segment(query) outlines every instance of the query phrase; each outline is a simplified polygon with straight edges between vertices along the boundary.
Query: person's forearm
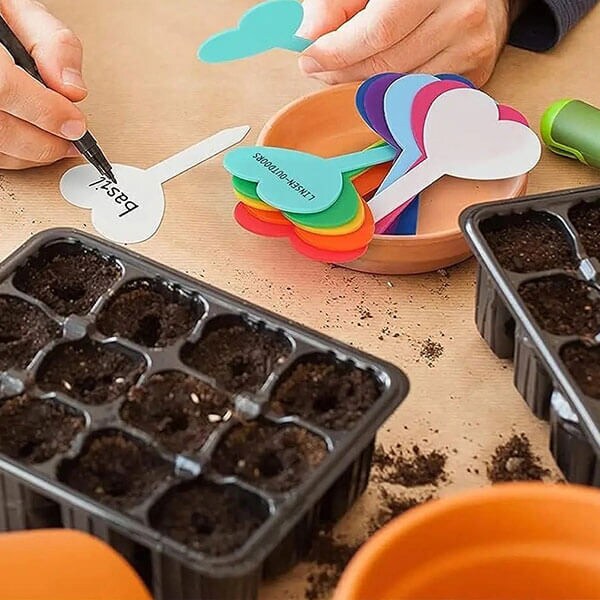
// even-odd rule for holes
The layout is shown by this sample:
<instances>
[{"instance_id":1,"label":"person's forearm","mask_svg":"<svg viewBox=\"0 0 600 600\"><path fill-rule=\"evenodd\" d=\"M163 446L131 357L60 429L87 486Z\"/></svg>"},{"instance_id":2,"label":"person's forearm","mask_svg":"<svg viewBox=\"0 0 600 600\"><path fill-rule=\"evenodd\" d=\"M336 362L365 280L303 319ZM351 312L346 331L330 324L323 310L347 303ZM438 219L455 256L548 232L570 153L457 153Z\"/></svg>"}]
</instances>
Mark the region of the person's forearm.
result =
<instances>
[{"instance_id":1,"label":"person's forearm","mask_svg":"<svg viewBox=\"0 0 600 600\"><path fill-rule=\"evenodd\" d=\"M535 51L545 51L555 46L568 32L575 25L597 4L598 0L514 0L513 15L514 13L513 24L509 41L516 46Z\"/></svg>"}]
</instances>

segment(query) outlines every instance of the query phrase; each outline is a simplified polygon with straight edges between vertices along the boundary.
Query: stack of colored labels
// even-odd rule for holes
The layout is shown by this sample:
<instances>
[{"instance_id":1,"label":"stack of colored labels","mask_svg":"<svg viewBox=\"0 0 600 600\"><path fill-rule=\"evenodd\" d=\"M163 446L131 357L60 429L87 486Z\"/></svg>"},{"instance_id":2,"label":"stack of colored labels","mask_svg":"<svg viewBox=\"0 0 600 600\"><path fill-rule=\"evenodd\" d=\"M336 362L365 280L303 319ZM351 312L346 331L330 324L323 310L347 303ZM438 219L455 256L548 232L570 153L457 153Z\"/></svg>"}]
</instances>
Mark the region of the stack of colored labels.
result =
<instances>
[{"instance_id":1,"label":"stack of colored labels","mask_svg":"<svg viewBox=\"0 0 600 600\"><path fill-rule=\"evenodd\" d=\"M392 165L390 161L364 169L352 171L344 174L341 192L333 204L325 210L314 213L298 213L281 210L261 200L257 191L258 184L236 176L232 178L234 193L238 201L234 214L237 222L244 228L256 234L271 237L288 237L293 247L300 253L314 260L325 262L340 263L349 262L358 258L364 254L374 234L374 222L366 203L383 182ZM380 142L371 148L383 148L384 144Z\"/></svg>"}]
</instances>

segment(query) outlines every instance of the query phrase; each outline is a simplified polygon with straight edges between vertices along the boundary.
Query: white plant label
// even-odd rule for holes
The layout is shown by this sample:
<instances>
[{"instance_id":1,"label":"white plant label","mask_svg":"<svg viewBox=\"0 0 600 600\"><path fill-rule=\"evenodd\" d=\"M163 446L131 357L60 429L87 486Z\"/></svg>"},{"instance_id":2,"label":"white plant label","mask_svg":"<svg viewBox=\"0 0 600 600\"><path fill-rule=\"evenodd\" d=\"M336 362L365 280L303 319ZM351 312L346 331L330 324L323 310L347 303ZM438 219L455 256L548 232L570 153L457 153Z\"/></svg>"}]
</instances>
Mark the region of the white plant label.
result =
<instances>
[{"instance_id":1,"label":"white plant label","mask_svg":"<svg viewBox=\"0 0 600 600\"><path fill-rule=\"evenodd\" d=\"M249 127L244 126L224 130L205 140L148 169L141 169L136 167L117 164L112 165L117 184L101 176L93 166L88 164L76 166L65 173L60 182L60 190L65 200L78 207L92 210L92 224L100 234L110 240L125 244L139 243L152 237L158 229L162 221L165 208L165 200L162 186L165 182L215 156L243 140L249 131Z\"/></svg>"}]
</instances>

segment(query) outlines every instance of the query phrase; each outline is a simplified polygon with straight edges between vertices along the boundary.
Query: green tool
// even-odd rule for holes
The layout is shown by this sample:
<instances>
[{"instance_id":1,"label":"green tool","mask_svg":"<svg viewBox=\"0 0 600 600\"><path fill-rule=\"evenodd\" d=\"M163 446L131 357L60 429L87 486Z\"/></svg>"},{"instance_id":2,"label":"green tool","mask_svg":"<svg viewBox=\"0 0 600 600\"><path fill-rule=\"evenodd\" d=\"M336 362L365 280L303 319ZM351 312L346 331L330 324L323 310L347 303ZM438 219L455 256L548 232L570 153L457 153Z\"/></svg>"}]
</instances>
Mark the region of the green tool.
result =
<instances>
[{"instance_id":1,"label":"green tool","mask_svg":"<svg viewBox=\"0 0 600 600\"><path fill-rule=\"evenodd\" d=\"M544 142L550 150L560 155L575 159L591 167L600 168L600 109L579 100L561 100L550 106L543 115L541 123L541 134Z\"/></svg>"}]
</instances>

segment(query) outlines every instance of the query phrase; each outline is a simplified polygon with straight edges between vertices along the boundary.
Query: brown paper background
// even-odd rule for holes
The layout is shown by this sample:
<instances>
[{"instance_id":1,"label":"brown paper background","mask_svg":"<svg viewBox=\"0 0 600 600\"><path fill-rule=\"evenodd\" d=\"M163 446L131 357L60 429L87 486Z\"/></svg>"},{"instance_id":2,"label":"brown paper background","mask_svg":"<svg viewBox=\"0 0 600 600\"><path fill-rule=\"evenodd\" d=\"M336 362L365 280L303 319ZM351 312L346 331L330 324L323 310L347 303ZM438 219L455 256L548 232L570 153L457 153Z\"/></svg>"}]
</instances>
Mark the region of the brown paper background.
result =
<instances>
[{"instance_id":1,"label":"brown paper background","mask_svg":"<svg viewBox=\"0 0 600 600\"><path fill-rule=\"evenodd\" d=\"M393 362L408 372L412 388L409 398L384 427L379 438L386 445L397 442L447 450L449 481L438 490L444 496L486 484L485 464L496 445L513 432L526 432L543 461L550 467L547 426L532 416L513 387L511 363L497 360L480 339L474 325L474 261L469 261L444 273L405 277L370 276L309 262L295 254L285 242L269 241L243 232L231 218L234 204L227 175L216 159L166 184L166 215L160 231L152 240L133 248L139 252ZM293 54L278 50L246 61L215 66L201 64L194 56L199 43L214 32L232 25L253 0L103 0L49 0L46 5L80 34L85 46L85 73L91 95L83 105L93 132L112 161L146 168L224 127L247 124L254 128L248 140L253 142L265 121L285 104L321 86L300 76ZM554 51L540 56L508 47L487 90L499 100L519 108L535 124L551 101L574 96L600 105L600 80L597 75L599 7ZM68 165L63 163L43 170L0 174L0 254L3 258L35 232L54 226L70 226L92 231L87 212L64 203L57 190L59 178ZM599 183L599 172L547 153L531 177L530 193ZM302 599L309 566L301 565L290 574L263 588L263 600ZM377 496L372 489L337 529L344 539L355 540L376 508ZM444 345L443 355L430 368L419 355L427 337ZM360 319L362 309L370 311L372 318Z\"/></svg>"}]
</instances>

